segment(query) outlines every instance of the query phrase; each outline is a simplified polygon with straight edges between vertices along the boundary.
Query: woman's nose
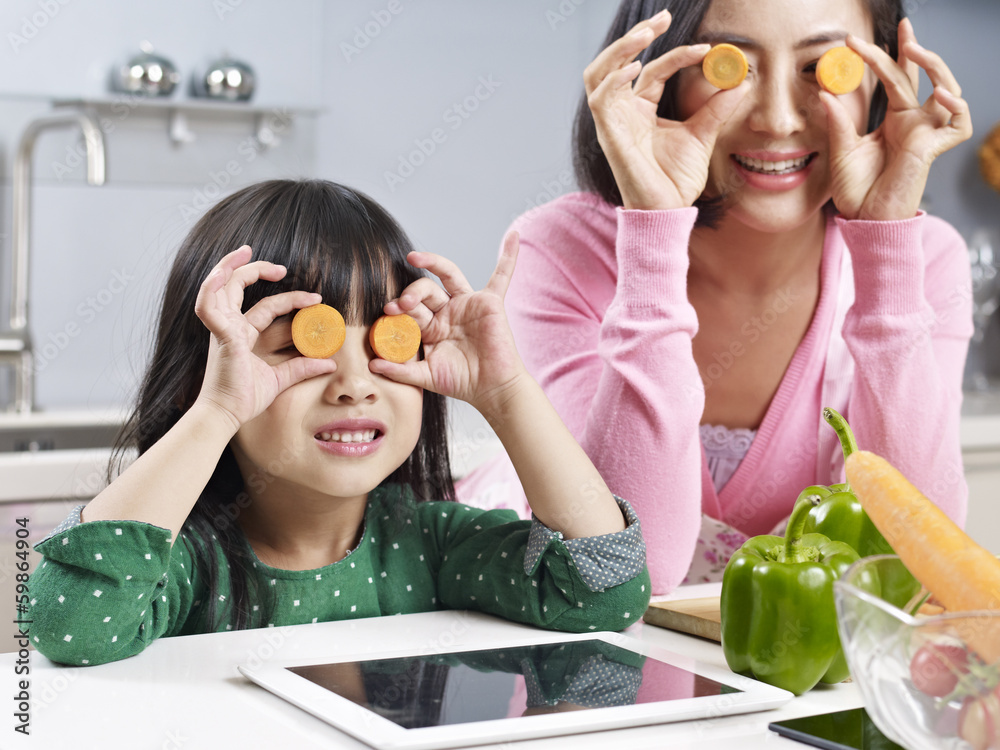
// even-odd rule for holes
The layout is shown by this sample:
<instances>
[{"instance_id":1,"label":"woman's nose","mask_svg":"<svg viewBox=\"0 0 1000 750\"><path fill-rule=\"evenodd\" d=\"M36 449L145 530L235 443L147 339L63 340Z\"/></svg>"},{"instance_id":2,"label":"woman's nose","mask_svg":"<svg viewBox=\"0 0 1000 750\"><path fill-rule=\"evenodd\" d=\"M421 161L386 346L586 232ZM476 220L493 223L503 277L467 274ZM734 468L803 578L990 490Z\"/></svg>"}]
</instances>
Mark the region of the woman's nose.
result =
<instances>
[{"instance_id":1,"label":"woman's nose","mask_svg":"<svg viewBox=\"0 0 1000 750\"><path fill-rule=\"evenodd\" d=\"M772 75L759 81L756 96L752 97L749 124L752 130L763 133L776 139L785 138L803 130L810 113L807 99L810 94L819 102L814 93L783 75Z\"/></svg>"}]
</instances>

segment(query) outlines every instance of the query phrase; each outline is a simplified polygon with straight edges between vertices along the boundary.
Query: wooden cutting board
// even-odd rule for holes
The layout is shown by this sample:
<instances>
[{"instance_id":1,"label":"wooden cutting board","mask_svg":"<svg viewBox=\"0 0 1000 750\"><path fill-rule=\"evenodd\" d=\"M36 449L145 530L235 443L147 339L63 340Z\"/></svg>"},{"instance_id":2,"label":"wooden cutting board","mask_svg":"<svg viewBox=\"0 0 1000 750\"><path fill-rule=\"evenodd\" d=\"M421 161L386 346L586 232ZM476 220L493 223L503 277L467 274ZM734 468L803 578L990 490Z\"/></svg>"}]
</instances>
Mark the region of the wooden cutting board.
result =
<instances>
[{"instance_id":1,"label":"wooden cutting board","mask_svg":"<svg viewBox=\"0 0 1000 750\"><path fill-rule=\"evenodd\" d=\"M647 623L721 642L720 597L712 597L651 603L645 613L643 619Z\"/></svg>"}]
</instances>

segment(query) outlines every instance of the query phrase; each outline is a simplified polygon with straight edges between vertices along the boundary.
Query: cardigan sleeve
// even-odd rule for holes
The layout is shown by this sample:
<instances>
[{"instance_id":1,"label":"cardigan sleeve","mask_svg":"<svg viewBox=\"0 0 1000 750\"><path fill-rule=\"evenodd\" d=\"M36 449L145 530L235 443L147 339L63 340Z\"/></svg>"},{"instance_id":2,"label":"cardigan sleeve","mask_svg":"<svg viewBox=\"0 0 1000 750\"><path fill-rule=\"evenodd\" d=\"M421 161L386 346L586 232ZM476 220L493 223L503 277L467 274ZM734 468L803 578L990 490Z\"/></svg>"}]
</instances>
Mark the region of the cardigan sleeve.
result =
<instances>
[{"instance_id":1,"label":"cardigan sleeve","mask_svg":"<svg viewBox=\"0 0 1000 750\"><path fill-rule=\"evenodd\" d=\"M964 526L968 493L963 471L959 430L963 372L972 330L971 279L965 243L955 229L941 220L922 214L909 220L879 222L836 219L852 256L856 299L845 320L844 337L855 362L855 373L848 404L848 416L860 446L884 456L953 520Z\"/></svg>"},{"instance_id":2,"label":"cardigan sleeve","mask_svg":"<svg viewBox=\"0 0 1000 750\"><path fill-rule=\"evenodd\" d=\"M518 520L512 510L483 511L451 502L447 511L436 504L426 510L441 559L438 569L438 591L443 607L459 609L475 609L516 621L552 629L582 632L597 630L620 630L637 621L644 613L650 598L650 585L639 521L626 502L618 500L629 525L621 532L583 539L566 540L537 521Z\"/></svg>"},{"instance_id":3,"label":"cardigan sleeve","mask_svg":"<svg viewBox=\"0 0 1000 750\"><path fill-rule=\"evenodd\" d=\"M186 539L179 539L171 549L170 530L137 521L94 521L76 524L55 532L34 547L44 557L29 579L32 642L38 651L53 661L73 665L96 665L136 655L158 637L173 634L187 619L196 587L192 585L193 563Z\"/></svg>"},{"instance_id":4,"label":"cardigan sleeve","mask_svg":"<svg viewBox=\"0 0 1000 750\"><path fill-rule=\"evenodd\" d=\"M655 593L667 593L681 583L688 570L700 527L702 460L698 429L704 406L705 391L693 355L692 340L697 330L697 316L687 297L688 241L698 211L693 208L664 211L617 210L602 226L593 225L595 213L612 210L585 197L554 202L515 224L521 235L521 252L506 300L512 330L527 367L615 494L629 498L642 522L646 535L657 542L650 547L648 560Z\"/></svg>"}]
</instances>

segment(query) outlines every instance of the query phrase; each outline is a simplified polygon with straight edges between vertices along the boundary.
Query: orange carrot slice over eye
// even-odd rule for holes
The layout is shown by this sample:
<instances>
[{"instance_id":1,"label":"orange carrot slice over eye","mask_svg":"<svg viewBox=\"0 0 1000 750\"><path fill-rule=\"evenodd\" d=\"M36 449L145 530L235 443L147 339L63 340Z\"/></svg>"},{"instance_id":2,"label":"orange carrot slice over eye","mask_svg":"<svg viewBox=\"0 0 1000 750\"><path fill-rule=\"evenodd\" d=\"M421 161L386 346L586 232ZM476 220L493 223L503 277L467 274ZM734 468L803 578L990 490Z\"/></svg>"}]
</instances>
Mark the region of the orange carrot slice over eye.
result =
<instances>
[{"instance_id":1,"label":"orange carrot slice over eye","mask_svg":"<svg viewBox=\"0 0 1000 750\"><path fill-rule=\"evenodd\" d=\"M383 359L397 363L404 363L417 354L421 341L421 332L418 324L415 319L405 314L398 315L384 315L377 320L370 330L369 337L370 343L376 355Z\"/></svg>"},{"instance_id":2,"label":"orange carrot slice over eye","mask_svg":"<svg viewBox=\"0 0 1000 750\"><path fill-rule=\"evenodd\" d=\"M737 87L744 79L748 72L749 66L745 55L739 48L733 45L724 43L712 47L703 60L703 72L707 80L715 87L721 89L731 89Z\"/></svg>"},{"instance_id":3,"label":"orange carrot slice over eye","mask_svg":"<svg viewBox=\"0 0 1000 750\"><path fill-rule=\"evenodd\" d=\"M864 76L864 61L858 53L845 46L830 48L822 55L817 64L816 71L817 80L825 90L835 95L841 95L849 93L857 89L860 85Z\"/></svg>"},{"instance_id":4,"label":"orange carrot slice over eye","mask_svg":"<svg viewBox=\"0 0 1000 750\"><path fill-rule=\"evenodd\" d=\"M292 340L297 350L304 356L311 358L328 358L340 349L346 339L346 323L338 310L325 304L318 304L300 309L293 318L291 328Z\"/></svg>"}]
</instances>

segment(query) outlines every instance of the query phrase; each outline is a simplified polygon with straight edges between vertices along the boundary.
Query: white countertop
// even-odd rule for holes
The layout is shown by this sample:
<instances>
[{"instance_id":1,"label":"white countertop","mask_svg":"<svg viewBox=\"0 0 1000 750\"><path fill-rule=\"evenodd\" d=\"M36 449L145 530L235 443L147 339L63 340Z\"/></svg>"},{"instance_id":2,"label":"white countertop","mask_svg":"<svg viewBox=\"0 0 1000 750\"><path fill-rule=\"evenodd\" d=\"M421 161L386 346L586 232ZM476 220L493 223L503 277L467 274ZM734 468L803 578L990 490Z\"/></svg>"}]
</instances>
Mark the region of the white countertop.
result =
<instances>
[{"instance_id":1,"label":"white countertop","mask_svg":"<svg viewBox=\"0 0 1000 750\"><path fill-rule=\"evenodd\" d=\"M13 731L13 710L15 654L0 654L0 682L9 701L0 733L2 748L43 748L47 750L174 748L181 750L232 748L365 748L363 744L244 679L235 667L250 660L290 660L337 655L372 653L390 643L401 648L478 647L506 639L525 644L551 641L552 633L476 613L447 611L439 612L160 639L140 655L115 663L92 667L60 667L33 651L30 664L31 736L27 738ZM803 746L769 732L768 722L860 706L860 693L852 683L816 688L779 709L748 714L522 742L516 748L561 748L572 742L574 750L615 747L712 749L799 748ZM641 623L625 632L652 645L726 669L720 644ZM697 596L706 587L690 587L675 596ZM488 747L512 749L510 744Z\"/></svg>"},{"instance_id":2,"label":"white countertop","mask_svg":"<svg viewBox=\"0 0 1000 750\"><path fill-rule=\"evenodd\" d=\"M94 449L8 453L0 452L0 502L8 502L73 498L89 499L102 487L110 452L107 447ZM457 404L450 416L450 444L451 464L456 476L461 476L503 449L498 439L478 412L464 404ZM978 393L965 393L960 430L963 452L1000 452L1000 392ZM109 410L102 412L77 412L41 413L24 416L0 414L0 429L10 429L27 420L34 426L105 423L112 423L123 418L122 412Z\"/></svg>"}]
</instances>

